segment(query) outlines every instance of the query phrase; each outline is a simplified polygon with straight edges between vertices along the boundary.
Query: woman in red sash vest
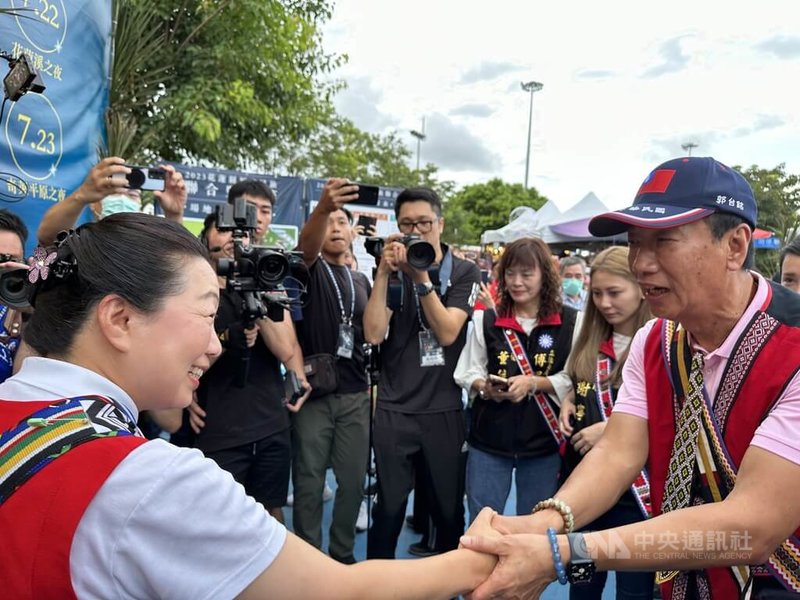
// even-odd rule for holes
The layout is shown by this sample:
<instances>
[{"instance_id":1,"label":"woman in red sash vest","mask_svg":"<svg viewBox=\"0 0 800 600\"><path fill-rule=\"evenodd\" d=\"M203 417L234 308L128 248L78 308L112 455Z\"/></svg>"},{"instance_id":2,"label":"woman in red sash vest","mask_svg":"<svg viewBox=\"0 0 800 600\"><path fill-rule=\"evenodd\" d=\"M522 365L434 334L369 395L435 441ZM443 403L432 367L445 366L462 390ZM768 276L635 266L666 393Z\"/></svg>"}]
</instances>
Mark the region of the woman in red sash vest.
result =
<instances>
[{"instance_id":1,"label":"woman in red sash vest","mask_svg":"<svg viewBox=\"0 0 800 600\"><path fill-rule=\"evenodd\" d=\"M597 255L591 265L590 299L586 306L583 322L569 359L567 369L573 382L574 394L570 394L562 404L559 418L562 431L569 440L564 455L564 480L569 475L581 459L598 441L604 430L622 380L622 370L633 335L651 318L650 310L628 266L628 248L616 246L606 249ZM642 473L640 484L627 491L613 508L583 529L588 531L606 529L637 522L650 515L650 504L646 473ZM654 574L650 572L616 572L617 599L652 598ZM600 600L608 574L600 571L588 585L570 586L570 600Z\"/></svg>"},{"instance_id":2,"label":"woman in red sash vest","mask_svg":"<svg viewBox=\"0 0 800 600\"><path fill-rule=\"evenodd\" d=\"M23 336L39 355L26 358L18 374L0 384L0 509L2 597L18 600L46 598L317 598L446 598L471 590L488 575L495 558L463 549L417 561L368 562L349 566L337 563L288 532L227 473L197 451L143 438L135 423L139 411L186 407L203 374L222 351L213 326L219 298L217 276L201 243L179 224L137 212L110 216L61 235L55 248L36 250L35 262L25 276L35 311ZM489 533L490 511L484 512L473 527Z\"/></svg>"},{"instance_id":3,"label":"woman in red sash vest","mask_svg":"<svg viewBox=\"0 0 800 600\"><path fill-rule=\"evenodd\" d=\"M527 514L536 503L550 496L556 489L560 467L559 450L564 438L558 428L556 399L562 398L570 389L569 377L563 371L571 347L577 312L561 305L559 276L551 261L549 247L539 238L522 238L506 246L498 268L499 296L496 310L491 309L473 314L473 327L454 373L455 381L473 396L466 481L468 506L472 520L485 505L502 513L510 490L512 473L515 473L517 514Z\"/></svg>"}]
</instances>

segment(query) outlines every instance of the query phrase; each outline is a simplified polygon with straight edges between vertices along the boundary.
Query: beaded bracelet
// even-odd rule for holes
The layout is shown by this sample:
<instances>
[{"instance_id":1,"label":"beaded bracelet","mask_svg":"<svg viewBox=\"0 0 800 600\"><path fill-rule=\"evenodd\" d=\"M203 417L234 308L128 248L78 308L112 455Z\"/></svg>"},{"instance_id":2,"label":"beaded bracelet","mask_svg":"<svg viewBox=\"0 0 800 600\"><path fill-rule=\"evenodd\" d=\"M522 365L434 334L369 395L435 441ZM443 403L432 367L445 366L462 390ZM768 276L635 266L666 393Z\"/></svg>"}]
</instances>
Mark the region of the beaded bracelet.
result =
<instances>
[{"instance_id":1,"label":"beaded bracelet","mask_svg":"<svg viewBox=\"0 0 800 600\"><path fill-rule=\"evenodd\" d=\"M547 509L554 509L560 513L564 521L565 533L571 533L574 528L574 517L571 508L564 502L555 498L550 498L537 503L532 510L532 514Z\"/></svg>"},{"instance_id":2,"label":"beaded bracelet","mask_svg":"<svg viewBox=\"0 0 800 600\"><path fill-rule=\"evenodd\" d=\"M555 567L555 570L558 582L562 585L566 585L568 581L567 578L566 570L562 561L558 545L556 530L552 528L547 528L547 535L550 543L552 555Z\"/></svg>"}]
</instances>

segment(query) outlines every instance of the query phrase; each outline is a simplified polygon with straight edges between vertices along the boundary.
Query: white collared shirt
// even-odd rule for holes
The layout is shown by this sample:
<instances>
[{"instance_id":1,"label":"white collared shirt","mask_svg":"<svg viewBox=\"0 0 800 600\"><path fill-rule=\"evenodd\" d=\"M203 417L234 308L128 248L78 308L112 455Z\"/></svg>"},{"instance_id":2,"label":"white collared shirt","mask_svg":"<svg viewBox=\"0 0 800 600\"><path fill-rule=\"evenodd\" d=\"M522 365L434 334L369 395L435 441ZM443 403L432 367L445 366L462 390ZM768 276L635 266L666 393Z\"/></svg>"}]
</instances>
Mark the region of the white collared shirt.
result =
<instances>
[{"instance_id":1,"label":"white collared shirt","mask_svg":"<svg viewBox=\"0 0 800 600\"><path fill-rule=\"evenodd\" d=\"M155 440L137 447L117 466L90 503L77 528L70 552L70 571L74 590L79 598L183 598L190 599L235 597L268 567L281 550L286 538L286 530L225 471L197 450L176 447L161 440ZM95 372L66 362L38 357L27 357L17 375L0 384L0 399L12 401L39 401L94 394L112 398L135 418L139 413L129 395L116 385Z\"/></svg>"}]
</instances>

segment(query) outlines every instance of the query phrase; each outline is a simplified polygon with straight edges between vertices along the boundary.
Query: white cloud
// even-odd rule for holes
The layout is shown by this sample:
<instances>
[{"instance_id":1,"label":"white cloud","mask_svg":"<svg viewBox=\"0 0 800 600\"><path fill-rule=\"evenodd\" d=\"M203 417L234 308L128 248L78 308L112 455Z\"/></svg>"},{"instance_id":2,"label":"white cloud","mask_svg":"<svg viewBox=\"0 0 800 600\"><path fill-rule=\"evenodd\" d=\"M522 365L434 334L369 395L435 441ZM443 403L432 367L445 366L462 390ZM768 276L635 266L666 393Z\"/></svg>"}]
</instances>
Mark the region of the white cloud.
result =
<instances>
[{"instance_id":1,"label":"white cloud","mask_svg":"<svg viewBox=\"0 0 800 600\"><path fill-rule=\"evenodd\" d=\"M338 0L324 38L325 50L348 53L350 61L336 76L350 82L365 78L377 96L362 94L364 115L377 110L373 131L418 129L425 116L427 138L421 145L422 161L438 164L441 175L464 185L497 177L517 183L524 179L530 95L520 90L520 81L541 80L545 89L534 94L530 183L565 209L591 190L610 206L628 205L645 175L658 163L682 154L681 144L695 142L694 154L712 155L728 164L772 166L785 161L789 172L800 173L800 128L793 83L800 79L800 40L796 32L797 6L795 0L763 0L754 8L735 7L721 0L674 0L664 9L634 0L611 0L601 3L524 2L500 0L488 4L471 0L407 0L402 3L385 0ZM408 135L409 148L416 150L414 139Z\"/></svg>"}]
</instances>

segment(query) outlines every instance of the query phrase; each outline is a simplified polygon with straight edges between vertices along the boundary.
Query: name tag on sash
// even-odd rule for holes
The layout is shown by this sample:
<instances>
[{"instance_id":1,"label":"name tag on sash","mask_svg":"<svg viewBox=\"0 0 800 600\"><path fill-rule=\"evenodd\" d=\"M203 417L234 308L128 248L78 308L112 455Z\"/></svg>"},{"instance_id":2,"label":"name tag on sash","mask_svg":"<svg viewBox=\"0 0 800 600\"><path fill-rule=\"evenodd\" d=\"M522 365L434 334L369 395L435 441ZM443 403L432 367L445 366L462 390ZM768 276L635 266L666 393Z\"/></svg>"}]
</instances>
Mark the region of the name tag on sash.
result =
<instances>
[{"instance_id":1,"label":"name tag on sash","mask_svg":"<svg viewBox=\"0 0 800 600\"><path fill-rule=\"evenodd\" d=\"M420 362L421 367L444 366L445 362L444 352L438 341L432 331L428 330L423 330L419 332Z\"/></svg>"}]
</instances>

